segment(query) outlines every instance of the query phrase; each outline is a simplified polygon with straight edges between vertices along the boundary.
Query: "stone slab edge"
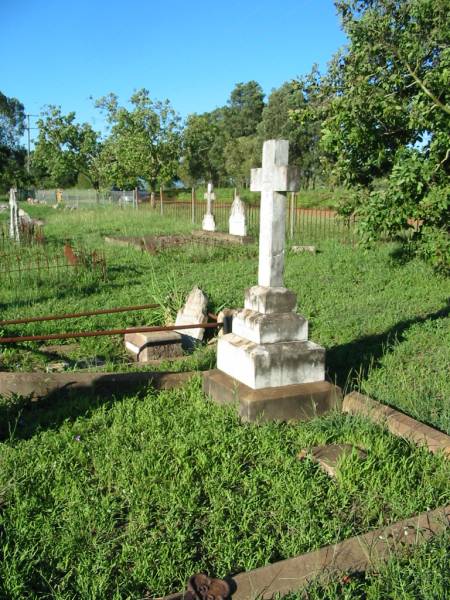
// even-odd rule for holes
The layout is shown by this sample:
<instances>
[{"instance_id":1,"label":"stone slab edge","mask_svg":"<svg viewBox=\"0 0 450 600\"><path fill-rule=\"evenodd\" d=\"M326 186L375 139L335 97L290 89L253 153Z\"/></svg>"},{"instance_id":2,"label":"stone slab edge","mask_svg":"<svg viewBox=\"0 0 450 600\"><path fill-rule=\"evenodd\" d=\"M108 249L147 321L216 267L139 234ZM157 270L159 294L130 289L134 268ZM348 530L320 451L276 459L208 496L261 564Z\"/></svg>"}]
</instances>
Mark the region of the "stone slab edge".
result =
<instances>
[{"instance_id":1,"label":"stone slab edge","mask_svg":"<svg viewBox=\"0 0 450 600\"><path fill-rule=\"evenodd\" d=\"M232 600L265 600L278 595L282 596L301 589L313 580L325 580L330 579L340 573L352 573L370 570L392 557L393 553L405 547L421 543L442 532L450 526L450 505L397 522L392 525L350 538L337 544L327 546L315 551L234 576L236 590Z\"/></svg>"},{"instance_id":2,"label":"stone slab edge","mask_svg":"<svg viewBox=\"0 0 450 600\"><path fill-rule=\"evenodd\" d=\"M36 400L68 391L88 391L113 393L120 392L126 392L141 386L152 385L157 389L171 389L181 386L195 374L191 372L182 372L178 373L166 372L95 373L76 372L56 373L22 373L0 372L0 396L8 397L14 395Z\"/></svg>"},{"instance_id":3,"label":"stone slab edge","mask_svg":"<svg viewBox=\"0 0 450 600\"><path fill-rule=\"evenodd\" d=\"M254 238L250 236L239 236L223 232L216 231L196 230L191 231L193 238L206 238L214 240L228 242L236 244L250 244L254 242Z\"/></svg>"},{"instance_id":4,"label":"stone slab edge","mask_svg":"<svg viewBox=\"0 0 450 600\"><path fill-rule=\"evenodd\" d=\"M434 536L444 532L450 525L450 505L435 509L398 522L317 550L259 568L226 578L233 591L232 600L267 600L300 591L313 581L326 582L344 573L356 573L378 569L381 563L388 561L395 552L427 541ZM185 592L169 594L157 600L184 600Z\"/></svg>"},{"instance_id":5,"label":"stone slab edge","mask_svg":"<svg viewBox=\"0 0 450 600\"><path fill-rule=\"evenodd\" d=\"M450 459L450 436L416 420L401 412L389 406L380 403L358 392L354 391L346 395L343 402L342 410L346 413L365 416L375 423L385 425L392 434L409 439L419 445L425 446L433 453L443 452L446 457Z\"/></svg>"}]
</instances>

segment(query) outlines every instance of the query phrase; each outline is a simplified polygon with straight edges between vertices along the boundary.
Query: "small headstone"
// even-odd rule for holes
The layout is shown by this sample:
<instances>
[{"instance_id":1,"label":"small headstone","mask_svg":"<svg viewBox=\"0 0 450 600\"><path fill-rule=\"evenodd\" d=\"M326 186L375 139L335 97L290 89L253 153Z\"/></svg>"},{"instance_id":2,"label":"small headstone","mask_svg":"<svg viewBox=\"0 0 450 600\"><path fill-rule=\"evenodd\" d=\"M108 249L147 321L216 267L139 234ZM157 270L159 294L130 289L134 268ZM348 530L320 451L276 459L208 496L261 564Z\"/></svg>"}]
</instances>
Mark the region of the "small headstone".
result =
<instances>
[{"instance_id":1,"label":"small headstone","mask_svg":"<svg viewBox=\"0 0 450 600\"><path fill-rule=\"evenodd\" d=\"M184 306L178 312L175 325L202 324L208 321L207 311L208 297L196 286L191 291ZM201 341L204 336L204 328L196 328L194 329L187 329L179 330L179 333L182 335L184 344L191 347L197 341Z\"/></svg>"},{"instance_id":2,"label":"small headstone","mask_svg":"<svg viewBox=\"0 0 450 600\"><path fill-rule=\"evenodd\" d=\"M295 245L297 246L292 246L291 251L296 254L306 252L313 253L311 254L316 254L316 247L312 245Z\"/></svg>"},{"instance_id":3,"label":"small headstone","mask_svg":"<svg viewBox=\"0 0 450 600\"><path fill-rule=\"evenodd\" d=\"M25 211L23 209L19 209L18 214L19 220L23 223L27 224L31 224L33 221L29 214Z\"/></svg>"},{"instance_id":4,"label":"small headstone","mask_svg":"<svg viewBox=\"0 0 450 600\"><path fill-rule=\"evenodd\" d=\"M355 453L360 460L364 460L367 456L367 453L359 448L350 444L329 444L331 445L317 446L307 449L302 450L297 457L301 460L310 457L314 462L318 464L323 471L329 476L334 478L340 461L345 456Z\"/></svg>"},{"instance_id":5,"label":"small headstone","mask_svg":"<svg viewBox=\"0 0 450 600\"><path fill-rule=\"evenodd\" d=\"M246 221L245 208L244 204L238 195L236 195L232 204L231 209L231 213L229 219L229 233L233 235L245 237L247 234Z\"/></svg>"},{"instance_id":6,"label":"small headstone","mask_svg":"<svg viewBox=\"0 0 450 600\"><path fill-rule=\"evenodd\" d=\"M216 227L214 217L212 213L212 201L215 200L215 195L213 191L213 186L211 182L209 182L207 187L207 191L204 195L204 197L207 201L207 209L202 222L202 229L205 231L215 231Z\"/></svg>"}]
</instances>

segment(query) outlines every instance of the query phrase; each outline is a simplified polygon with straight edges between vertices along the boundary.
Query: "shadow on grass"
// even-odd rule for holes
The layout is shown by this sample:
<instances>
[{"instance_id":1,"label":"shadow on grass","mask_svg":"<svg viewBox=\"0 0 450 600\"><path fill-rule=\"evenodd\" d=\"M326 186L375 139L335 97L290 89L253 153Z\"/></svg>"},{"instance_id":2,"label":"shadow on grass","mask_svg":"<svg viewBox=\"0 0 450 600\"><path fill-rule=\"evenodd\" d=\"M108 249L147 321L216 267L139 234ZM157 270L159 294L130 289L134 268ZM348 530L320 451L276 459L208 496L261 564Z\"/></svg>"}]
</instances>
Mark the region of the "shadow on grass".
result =
<instances>
[{"instance_id":1,"label":"shadow on grass","mask_svg":"<svg viewBox=\"0 0 450 600\"><path fill-rule=\"evenodd\" d=\"M330 378L344 389L353 388L357 381L367 376L369 369L377 368L380 360L389 350L389 346L404 340L405 334L410 327L416 324L448 317L450 313L450 297L445 306L437 311L402 321L380 334L364 336L346 344L340 345L327 350L327 364Z\"/></svg>"}]
</instances>

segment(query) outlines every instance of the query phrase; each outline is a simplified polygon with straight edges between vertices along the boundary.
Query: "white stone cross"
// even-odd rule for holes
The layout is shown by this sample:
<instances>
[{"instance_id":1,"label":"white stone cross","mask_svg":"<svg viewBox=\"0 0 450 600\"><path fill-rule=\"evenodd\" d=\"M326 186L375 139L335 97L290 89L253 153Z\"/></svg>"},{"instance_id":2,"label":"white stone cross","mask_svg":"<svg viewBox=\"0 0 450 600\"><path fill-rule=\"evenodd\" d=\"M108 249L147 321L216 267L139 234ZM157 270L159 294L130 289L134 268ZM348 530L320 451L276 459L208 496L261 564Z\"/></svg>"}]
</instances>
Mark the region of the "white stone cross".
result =
<instances>
[{"instance_id":1,"label":"white stone cross","mask_svg":"<svg viewBox=\"0 0 450 600\"><path fill-rule=\"evenodd\" d=\"M215 200L215 195L213 191L213 183L209 182L207 187L207 191L204 195L204 197L207 201L207 207L206 214L210 215L211 213L212 215L212 201Z\"/></svg>"},{"instance_id":2,"label":"white stone cross","mask_svg":"<svg viewBox=\"0 0 450 600\"><path fill-rule=\"evenodd\" d=\"M262 168L251 170L251 191L261 192L260 216L259 254L258 285L266 287L283 287L284 258L285 244L286 192L299 190L299 172L297 167L288 167L288 160L289 142L285 140L269 140L264 142L263 149Z\"/></svg>"}]
</instances>

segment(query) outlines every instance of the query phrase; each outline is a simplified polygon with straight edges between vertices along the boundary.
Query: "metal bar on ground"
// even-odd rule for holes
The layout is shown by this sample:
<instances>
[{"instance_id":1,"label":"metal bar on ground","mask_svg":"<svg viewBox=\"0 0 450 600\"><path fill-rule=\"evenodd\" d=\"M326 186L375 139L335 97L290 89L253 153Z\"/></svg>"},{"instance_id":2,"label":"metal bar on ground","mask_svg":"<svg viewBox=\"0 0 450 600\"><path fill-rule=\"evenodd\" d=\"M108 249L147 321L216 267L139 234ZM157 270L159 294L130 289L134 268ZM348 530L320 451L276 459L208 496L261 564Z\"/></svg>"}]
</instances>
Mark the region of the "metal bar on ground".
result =
<instances>
[{"instance_id":1,"label":"metal bar on ground","mask_svg":"<svg viewBox=\"0 0 450 600\"><path fill-rule=\"evenodd\" d=\"M147 304L143 305L120 307L109 309L101 309L93 311L85 311L77 313L70 313L58 315L53 315L16 319L0 321L0 325L24 324L26 323L46 321L67 319L74 318L114 313L134 311L157 308L161 305L158 304Z\"/></svg>"},{"instance_id":2,"label":"metal bar on ground","mask_svg":"<svg viewBox=\"0 0 450 600\"><path fill-rule=\"evenodd\" d=\"M222 321L217 323L194 324L182 325L156 326L118 329L75 332L56 334L10 337L0 337L0 343L13 343L29 341L42 341L62 339L73 338L94 337L114 335L121 335L129 333L145 333L163 331L176 331L180 330L202 328L206 329L213 328L217 328L223 325Z\"/></svg>"}]
</instances>

